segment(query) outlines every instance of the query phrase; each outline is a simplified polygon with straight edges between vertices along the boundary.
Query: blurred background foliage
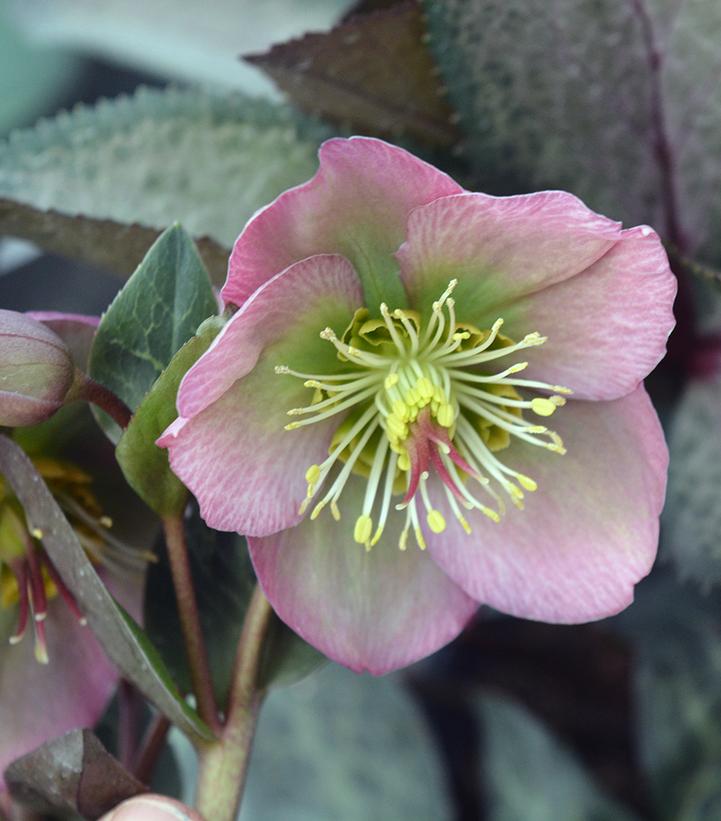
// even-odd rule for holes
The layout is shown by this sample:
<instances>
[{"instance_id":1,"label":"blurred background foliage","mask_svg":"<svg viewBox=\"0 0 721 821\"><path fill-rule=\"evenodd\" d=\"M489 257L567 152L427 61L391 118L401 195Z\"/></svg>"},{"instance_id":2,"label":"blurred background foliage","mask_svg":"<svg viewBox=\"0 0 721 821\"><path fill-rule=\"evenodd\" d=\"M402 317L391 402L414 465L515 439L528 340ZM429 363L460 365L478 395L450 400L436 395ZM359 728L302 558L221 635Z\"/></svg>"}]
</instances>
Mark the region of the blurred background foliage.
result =
<instances>
[{"instance_id":1,"label":"blurred background foliage","mask_svg":"<svg viewBox=\"0 0 721 821\"><path fill-rule=\"evenodd\" d=\"M666 428L673 457L659 562L627 613L594 625L559 628L483 613L453 645L402 674L375 681L330 665L292 687L273 690L261 721L243 818L490 820L721 819L721 504L721 301L719 297L721 258L721 5L707 0L364 0L207 0L202 4L154 0L0 0L0 287L1 307L100 313L161 231L179 220L194 237L214 282L222 282L229 248L250 214L282 191L314 173L316 147L329 133L377 135L413 148L471 187L502 194L558 186L575 192L594 207L629 224L650 222L666 241L681 286L669 356L648 381ZM208 601L206 628L225 636L248 591L246 567L224 591L227 607ZM174 756L164 757L157 784L180 795L194 764L182 737L172 733ZM178 661L175 621L164 623L151 606L147 624L171 669ZM204 535L197 538L198 574L208 578L223 561ZM154 603L168 594L167 569L161 564L150 577Z\"/></svg>"}]
</instances>

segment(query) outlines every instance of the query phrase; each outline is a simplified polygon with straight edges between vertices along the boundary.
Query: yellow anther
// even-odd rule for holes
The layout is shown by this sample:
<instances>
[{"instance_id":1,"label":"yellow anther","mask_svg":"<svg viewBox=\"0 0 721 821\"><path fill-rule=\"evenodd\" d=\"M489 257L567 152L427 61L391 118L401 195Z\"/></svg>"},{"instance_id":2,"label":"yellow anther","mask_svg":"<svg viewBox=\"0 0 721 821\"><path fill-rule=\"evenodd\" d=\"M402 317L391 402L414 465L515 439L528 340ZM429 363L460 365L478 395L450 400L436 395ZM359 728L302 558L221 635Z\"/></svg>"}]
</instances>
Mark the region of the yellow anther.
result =
<instances>
[{"instance_id":1,"label":"yellow anther","mask_svg":"<svg viewBox=\"0 0 721 821\"><path fill-rule=\"evenodd\" d=\"M470 535L473 532L467 520L460 514L456 516L458 520L466 534Z\"/></svg>"},{"instance_id":2,"label":"yellow anther","mask_svg":"<svg viewBox=\"0 0 721 821\"><path fill-rule=\"evenodd\" d=\"M369 515L363 514L357 518L354 529L354 539L356 543L367 545L369 546L373 525L372 519Z\"/></svg>"},{"instance_id":3,"label":"yellow anther","mask_svg":"<svg viewBox=\"0 0 721 821\"><path fill-rule=\"evenodd\" d=\"M433 533L440 534L446 529L446 522L442 514L437 510L433 509L428 512L427 517L428 526L429 526Z\"/></svg>"},{"instance_id":4,"label":"yellow anther","mask_svg":"<svg viewBox=\"0 0 721 821\"><path fill-rule=\"evenodd\" d=\"M562 407L566 404L567 400L561 396L553 395L549 397L551 402L558 407Z\"/></svg>"},{"instance_id":5,"label":"yellow anther","mask_svg":"<svg viewBox=\"0 0 721 821\"><path fill-rule=\"evenodd\" d=\"M36 661L41 664L46 665L49 663L49 659L46 647L40 643L36 641L34 649L34 653Z\"/></svg>"},{"instance_id":6,"label":"yellow anther","mask_svg":"<svg viewBox=\"0 0 721 821\"><path fill-rule=\"evenodd\" d=\"M109 529L113 527L113 522L112 518L106 515L104 515L99 518L99 523L105 528Z\"/></svg>"},{"instance_id":7,"label":"yellow anther","mask_svg":"<svg viewBox=\"0 0 721 821\"><path fill-rule=\"evenodd\" d=\"M404 439L407 435L408 432L407 427L403 421L393 414L390 414L386 419L386 424L390 432L391 433L400 439Z\"/></svg>"},{"instance_id":8,"label":"yellow anther","mask_svg":"<svg viewBox=\"0 0 721 821\"><path fill-rule=\"evenodd\" d=\"M543 344L547 341L547 337L543 337L537 332L532 332L524 337L523 344L529 346L538 346Z\"/></svg>"},{"instance_id":9,"label":"yellow anther","mask_svg":"<svg viewBox=\"0 0 721 821\"><path fill-rule=\"evenodd\" d=\"M415 389L423 399L431 399L434 394L434 384L426 377L420 377L416 383Z\"/></svg>"},{"instance_id":10,"label":"yellow anther","mask_svg":"<svg viewBox=\"0 0 721 821\"><path fill-rule=\"evenodd\" d=\"M335 499L331 501L330 506L331 514L335 521L340 521L341 517L341 513L339 508Z\"/></svg>"},{"instance_id":11,"label":"yellow anther","mask_svg":"<svg viewBox=\"0 0 721 821\"><path fill-rule=\"evenodd\" d=\"M444 427L449 428L451 427L455 418L454 408L449 404L442 404L438 409L436 417L439 424Z\"/></svg>"},{"instance_id":12,"label":"yellow anther","mask_svg":"<svg viewBox=\"0 0 721 821\"><path fill-rule=\"evenodd\" d=\"M289 366L282 365L278 365L274 367L274 372L279 375L283 374L287 374L291 371L288 367Z\"/></svg>"},{"instance_id":13,"label":"yellow anther","mask_svg":"<svg viewBox=\"0 0 721 821\"><path fill-rule=\"evenodd\" d=\"M520 372L524 370L528 367L529 362L521 362L517 363L509 368L508 371L509 374L514 374ZM556 390L555 386L553 390Z\"/></svg>"},{"instance_id":14,"label":"yellow anther","mask_svg":"<svg viewBox=\"0 0 721 821\"><path fill-rule=\"evenodd\" d=\"M401 533L399 540L399 549L404 552L407 548L408 534L408 528L406 527Z\"/></svg>"},{"instance_id":15,"label":"yellow anther","mask_svg":"<svg viewBox=\"0 0 721 821\"><path fill-rule=\"evenodd\" d=\"M294 430L300 427L301 426L299 422L292 422L290 423L289 423L284 426L284 430L289 431Z\"/></svg>"},{"instance_id":16,"label":"yellow anther","mask_svg":"<svg viewBox=\"0 0 721 821\"><path fill-rule=\"evenodd\" d=\"M300 505L298 509L298 515L302 517L305 513L308 507L312 497L311 496L307 496Z\"/></svg>"},{"instance_id":17,"label":"yellow anther","mask_svg":"<svg viewBox=\"0 0 721 821\"><path fill-rule=\"evenodd\" d=\"M410 460L409 456L407 452L404 452L399 455L397 463L398 468L403 471L408 471L410 468Z\"/></svg>"},{"instance_id":18,"label":"yellow anther","mask_svg":"<svg viewBox=\"0 0 721 821\"><path fill-rule=\"evenodd\" d=\"M531 410L538 415L547 417L553 414L557 408L557 405L550 399L540 397L536 397L531 402Z\"/></svg>"},{"instance_id":19,"label":"yellow anther","mask_svg":"<svg viewBox=\"0 0 721 821\"><path fill-rule=\"evenodd\" d=\"M417 526L414 530L416 541L418 545L421 550L425 550L427 546L422 532Z\"/></svg>"},{"instance_id":20,"label":"yellow anther","mask_svg":"<svg viewBox=\"0 0 721 821\"><path fill-rule=\"evenodd\" d=\"M385 378L384 383L384 387L389 390L396 385L399 381L399 377L397 373L391 373Z\"/></svg>"},{"instance_id":21,"label":"yellow anther","mask_svg":"<svg viewBox=\"0 0 721 821\"><path fill-rule=\"evenodd\" d=\"M407 405L403 401L399 399L394 401L392 405L392 409L395 416L397 416L400 420L404 422L408 419L410 411Z\"/></svg>"},{"instance_id":22,"label":"yellow anther","mask_svg":"<svg viewBox=\"0 0 721 821\"><path fill-rule=\"evenodd\" d=\"M485 506L482 506L480 509L483 514L496 523L500 523L501 518L498 512L492 509ZM516 502L517 506L523 507L522 502Z\"/></svg>"},{"instance_id":23,"label":"yellow anther","mask_svg":"<svg viewBox=\"0 0 721 821\"><path fill-rule=\"evenodd\" d=\"M320 514L327 504L325 501L321 501L316 505L311 513L310 518L311 520L315 520Z\"/></svg>"},{"instance_id":24,"label":"yellow anther","mask_svg":"<svg viewBox=\"0 0 721 821\"><path fill-rule=\"evenodd\" d=\"M530 492L535 492L538 487L537 483L531 478L525 475L519 473L515 476L523 488Z\"/></svg>"},{"instance_id":25,"label":"yellow anther","mask_svg":"<svg viewBox=\"0 0 721 821\"><path fill-rule=\"evenodd\" d=\"M311 464L308 468L305 473L305 479L308 485L315 485L320 477L321 473L320 466L316 464Z\"/></svg>"},{"instance_id":26,"label":"yellow anther","mask_svg":"<svg viewBox=\"0 0 721 821\"><path fill-rule=\"evenodd\" d=\"M506 488L511 496L515 500L519 500L524 498L524 495L521 489L512 483L508 482L506 485Z\"/></svg>"},{"instance_id":27,"label":"yellow anther","mask_svg":"<svg viewBox=\"0 0 721 821\"><path fill-rule=\"evenodd\" d=\"M563 386L555 385L550 388L555 392L561 394L570 395L574 394L572 390Z\"/></svg>"},{"instance_id":28,"label":"yellow anther","mask_svg":"<svg viewBox=\"0 0 721 821\"><path fill-rule=\"evenodd\" d=\"M311 379L304 382L304 387L309 388L320 389L321 385L321 383L316 380Z\"/></svg>"},{"instance_id":29,"label":"yellow anther","mask_svg":"<svg viewBox=\"0 0 721 821\"><path fill-rule=\"evenodd\" d=\"M380 539L384 529L384 528L379 526L370 542L370 548L376 545Z\"/></svg>"},{"instance_id":30,"label":"yellow anther","mask_svg":"<svg viewBox=\"0 0 721 821\"><path fill-rule=\"evenodd\" d=\"M42 530L40 528L34 527L35 528L31 528L30 532L33 537L34 538L39 540L43 538L44 534Z\"/></svg>"}]
</instances>

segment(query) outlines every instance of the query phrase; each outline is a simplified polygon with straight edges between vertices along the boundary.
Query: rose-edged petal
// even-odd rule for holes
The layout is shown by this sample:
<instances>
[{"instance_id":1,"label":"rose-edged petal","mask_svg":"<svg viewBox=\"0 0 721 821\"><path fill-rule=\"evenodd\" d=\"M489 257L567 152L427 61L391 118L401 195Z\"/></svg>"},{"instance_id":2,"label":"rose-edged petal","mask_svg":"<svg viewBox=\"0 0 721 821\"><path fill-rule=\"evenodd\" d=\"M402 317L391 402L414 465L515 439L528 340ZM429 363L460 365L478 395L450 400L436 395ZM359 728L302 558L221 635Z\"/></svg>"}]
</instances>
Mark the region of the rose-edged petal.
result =
<instances>
[{"instance_id":1,"label":"rose-edged petal","mask_svg":"<svg viewBox=\"0 0 721 821\"><path fill-rule=\"evenodd\" d=\"M569 387L577 398L603 400L614 399L632 391L658 363L665 354L667 339L674 326L673 304L676 292L676 279L670 269L667 255L657 234L646 225L623 231L620 240L600 259L580 274L515 302L504 311L504 334L519 340L530 331L537 331L548 337L545 343L528 354L529 367L522 376Z\"/></svg>"},{"instance_id":2,"label":"rose-edged petal","mask_svg":"<svg viewBox=\"0 0 721 821\"><path fill-rule=\"evenodd\" d=\"M314 521L307 519L295 528L264 538L248 539L251 556L261 587L279 616L296 632L330 658L356 671L380 675L407 665L430 654L452 640L463 628L477 608L477 604L447 577L425 553L417 549L399 550L398 541L404 516L391 516L381 541L369 552L354 542L348 529L361 511L365 482L354 476L349 481L341 499L342 521L337 523L327 512Z\"/></svg>"},{"instance_id":3,"label":"rose-edged petal","mask_svg":"<svg viewBox=\"0 0 721 821\"><path fill-rule=\"evenodd\" d=\"M4 787L2 773L12 761L36 748L46 741L72 729L93 726L101 716L113 692L118 675L88 628L82 628L60 599L55 599L49 606L46 624L50 661L47 666L38 664L34 656L32 635L27 635L17 646L10 646L5 639L0 645L0 790Z\"/></svg>"},{"instance_id":4,"label":"rose-edged petal","mask_svg":"<svg viewBox=\"0 0 721 821\"><path fill-rule=\"evenodd\" d=\"M554 416L554 427L563 437L568 453L560 456L529 445L514 444L503 461L538 481L538 491L526 494L524 511L510 508L498 526L479 515L469 517L474 533L465 535L449 511L446 516L448 526L444 534L428 536L430 554L449 576L480 602L512 615L555 623L575 623L595 620L617 613L632 601L634 585L649 572L657 551L659 514L664 500L668 455L660 424L643 386L621 399L604 403L572 401Z\"/></svg>"},{"instance_id":5,"label":"rose-edged petal","mask_svg":"<svg viewBox=\"0 0 721 821\"><path fill-rule=\"evenodd\" d=\"M328 325L341 334L362 300L360 284L349 262L339 255L319 255L296 263L264 284L231 319L205 355L186 374L178 394L179 418L157 442L168 449L172 468L199 500L203 517L211 527L262 536L298 522L297 510L305 492L304 474L309 465L323 458L339 418L292 431L283 430L291 420L286 411L308 404L310 393L299 379L274 372L277 365L285 365L300 371L316 373L337 372L342 366L332 345L318 335Z\"/></svg>"},{"instance_id":6,"label":"rose-edged petal","mask_svg":"<svg viewBox=\"0 0 721 821\"><path fill-rule=\"evenodd\" d=\"M588 209L577 197L563 191L548 191L500 198L478 193L465 193L442 198L414 210L409 216L407 238L396 254L401 266L401 277L412 306L428 312L453 277L459 279L455 294L459 319L475 323L495 313L510 301L577 274L599 259L620 237L621 225Z\"/></svg>"},{"instance_id":7,"label":"rose-edged petal","mask_svg":"<svg viewBox=\"0 0 721 821\"><path fill-rule=\"evenodd\" d=\"M354 137L350 139L331 139L322 145L319 152L320 168L309 182L285 192L251 219L236 242L230 259L228 278L222 292L224 302L240 304L260 285L295 261L317 253L342 253L350 259L362 280L370 307L376 307L382 299L392 302L403 296L397 277L397 268L392 255L404 239L407 217L412 208L463 190L450 177L402 149L373 138Z\"/></svg>"}]
</instances>

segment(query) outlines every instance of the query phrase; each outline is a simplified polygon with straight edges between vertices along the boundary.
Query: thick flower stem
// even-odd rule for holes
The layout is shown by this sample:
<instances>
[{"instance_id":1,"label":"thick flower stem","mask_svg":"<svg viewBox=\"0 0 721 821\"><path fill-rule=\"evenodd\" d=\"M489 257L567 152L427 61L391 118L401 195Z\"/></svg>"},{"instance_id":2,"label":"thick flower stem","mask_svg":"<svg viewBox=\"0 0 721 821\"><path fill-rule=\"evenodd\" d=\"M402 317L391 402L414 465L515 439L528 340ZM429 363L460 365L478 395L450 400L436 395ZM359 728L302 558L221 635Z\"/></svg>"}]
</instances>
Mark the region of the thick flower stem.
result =
<instances>
[{"instance_id":1,"label":"thick flower stem","mask_svg":"<svg viewBox=\"0 0 721 821\"><path fill-rule=\"evenodd\" d=\"M75 383L66 397L66 402L77 400L84 401L94 404L105 412L124 430L129 424L132 414L129 408L115 393L80 371L76 371Z\"/></svg>"},{"instance_id":2,"label":"thick flower stem","mask_svg":"<svg viewBox=\"0 0 721 821\"><path fill-rule=\"evenodd\" d=\"M258 676L262 658L264 642L271 622L272 610L261 590L257 586L247 610L237 653L233 681L229 701L227 721L219 741L200 750L200 768L197 788L196 807L204 817L213 821L235 821L244 789L250 753L257 719L264 693L258 686Z\"/></svg>"},{"instance_id":3,"label":"thick flower stem","mask_svg":"<svg viewBox=\"0 0 721 821\"><path fill-rule=\"evenodd\" d=\"M162 519L169 561L189 666L193 689L197 702L199 715L215 733L219 732L220 726L213 690L211 673L205 644L200 623L199 613L192 578L182 515L166 517Z\"/></svg>"}]
</instances>

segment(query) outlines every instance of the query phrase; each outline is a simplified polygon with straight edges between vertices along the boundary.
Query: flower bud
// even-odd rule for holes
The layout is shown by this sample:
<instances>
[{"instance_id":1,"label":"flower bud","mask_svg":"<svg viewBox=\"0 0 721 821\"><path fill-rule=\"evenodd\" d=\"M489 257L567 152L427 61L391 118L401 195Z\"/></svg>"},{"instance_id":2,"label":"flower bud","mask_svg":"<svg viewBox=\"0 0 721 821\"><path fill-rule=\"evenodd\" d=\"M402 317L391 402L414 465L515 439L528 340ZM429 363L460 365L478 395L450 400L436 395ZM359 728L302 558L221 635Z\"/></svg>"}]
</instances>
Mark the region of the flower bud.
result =
<instances>
[{"instance_id":1,"label":"flower bud","mask_svg":"<svg viewBox=\"0 0 721 821\"><path fill-rule=\"evenodd\" d=\"M74 366L69 350L61 338L40 322L24 314L0 309L0 425L12 427L34 425L47 419L61 407L74 379Z\"/></svg>"}]
</instances>

